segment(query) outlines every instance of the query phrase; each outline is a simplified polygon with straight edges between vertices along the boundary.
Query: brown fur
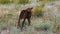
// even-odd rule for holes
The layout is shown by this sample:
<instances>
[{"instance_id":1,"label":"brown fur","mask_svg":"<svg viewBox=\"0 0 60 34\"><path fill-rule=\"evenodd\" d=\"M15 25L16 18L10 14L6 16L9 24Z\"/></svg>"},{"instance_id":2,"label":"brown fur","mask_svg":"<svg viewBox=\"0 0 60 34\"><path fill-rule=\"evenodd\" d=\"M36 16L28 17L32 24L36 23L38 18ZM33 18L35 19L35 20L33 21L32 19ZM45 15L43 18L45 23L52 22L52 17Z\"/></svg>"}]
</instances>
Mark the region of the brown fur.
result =
<instances>
[{"instance_id":1,"label":"brown fur","mask_svg":"<svg viewBox=\"0 0 60 34\"><path fill-rule=\"evenodd\" d=\"M22 10L20 14L18 22L18 26L21 26L20 24L20 20L23 19L22 26L22 28L23 28L25 20L27 19L30 26L31 21L30 18L31 20L32 8L27 8L26 10Z\"/></svg>"}]
</instances>

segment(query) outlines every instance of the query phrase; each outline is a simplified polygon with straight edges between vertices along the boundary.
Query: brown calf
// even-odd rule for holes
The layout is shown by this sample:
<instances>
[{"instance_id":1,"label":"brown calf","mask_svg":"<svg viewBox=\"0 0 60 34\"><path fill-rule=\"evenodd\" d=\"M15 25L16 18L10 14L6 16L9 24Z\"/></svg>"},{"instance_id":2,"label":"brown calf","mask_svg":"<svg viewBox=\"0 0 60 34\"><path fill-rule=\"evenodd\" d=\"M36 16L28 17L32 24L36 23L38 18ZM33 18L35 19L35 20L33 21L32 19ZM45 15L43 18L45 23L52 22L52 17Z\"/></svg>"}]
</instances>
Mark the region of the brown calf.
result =
<instances>
[{"instance_id":1,"label":"brown calf","mask_svg":"<svg viewBox=\"0 0 60 34\"><path fill-rule=\"evenodd\" d=\"M22 10L20 16L19 17L18 24L19 28L20 26L23 28L24 27L24 23L27 18L29 24L30 26L31 20L30 20L32 12L32 8L27 8L26 10ZM20 24L20 20L23 19L22 25L21 25Z\"/></svg>"}]
</instances>

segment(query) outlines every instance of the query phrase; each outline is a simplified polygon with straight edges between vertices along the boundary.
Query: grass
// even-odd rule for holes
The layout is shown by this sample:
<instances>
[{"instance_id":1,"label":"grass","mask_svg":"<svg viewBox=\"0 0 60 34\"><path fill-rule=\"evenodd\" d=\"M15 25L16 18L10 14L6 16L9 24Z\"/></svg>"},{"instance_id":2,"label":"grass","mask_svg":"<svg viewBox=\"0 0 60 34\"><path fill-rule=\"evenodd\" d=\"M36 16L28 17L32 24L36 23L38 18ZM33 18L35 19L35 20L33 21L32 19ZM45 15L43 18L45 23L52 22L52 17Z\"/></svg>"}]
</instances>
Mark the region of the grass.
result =
<instances>
[{"instance_id":1,"label":"grass","mask_svg":"<svg viewBox=\"0 0 60 34\"><path fill-rule=\"evenodd\" d=\"M47 34L50 31L52 32L53 30L56 30L60 32L60 24L59 24L60 22L59 20L60 20L60 17L51 18L51 21L50 18L45 16L44 18L43 17L35 17L33 16L33 18L31 19L31 26L29 26L25 23L25 25L27 25L25 28L27 30L22 32L20 31L20 29L17 29L16 25L17 25L18 17L19 16L19 13L18 10L15 12L13 10L10 10L8 11L9 12L4 14L2 13L3 15L0 17L0 30L6 30L7 29L7 27L11 26L11 31L10 34L19 34L19 33L22 33L22 34L37 34L40 33L40 34L43 34L43 32L45 32L44 30L46 30L47 31L48 30ZM14 5L15 9L19 8L19 6L16 7ZM55 21L58 21L55 23ZM3 12L5 12L4 10ZM44 18L46 19L44 20ZM39 12L38 13L36 12L38 14ZM55 18L57 18L55 19ZM56 27L56 26L58 26ZM38 31L38 30L40 30ZM45 18L46 17L46 18ZM59 24L59 25L58 25Z\"/></svg>"},{"instance_id":2,"label":"grass","mask_svg":"<svg viewBox=\"0 0 60 34\"><path fill-rule=\"evenodd\" d=\"M29 32L27 33L33 33L31 32L32 30L34 32L40 30L38 31L42 30L46 30L50 31L51 30L52 32L52 27L54 26L54 22L53 22L49 20L45 20L45 22L43 22L43 18L35 18L30 20L32 21L31 25L32 24L29 28L28 25L26 29L28 30L26 31L24 31L23 34L25 32L25 33ZM17 14L16 16L14 12L13 14L10 13L6 14L5 13L3 18L2 16L0 19L0 29L3 30L7 28L8 26L7 25L13 26L12 27L12 28L11 32L12 30L11 34L15 34L19 33L19 32L22 33L22 32L19 31L21 30L19 29L17 29L16 26L18 19ZM24 24L26 25L28 24ZM31 30L30 32L30 28ZM7 16L7 17L6 18L6 16ZM36 32L36 33L37 33L38 32Z\"/></svg>"}]
</instances>

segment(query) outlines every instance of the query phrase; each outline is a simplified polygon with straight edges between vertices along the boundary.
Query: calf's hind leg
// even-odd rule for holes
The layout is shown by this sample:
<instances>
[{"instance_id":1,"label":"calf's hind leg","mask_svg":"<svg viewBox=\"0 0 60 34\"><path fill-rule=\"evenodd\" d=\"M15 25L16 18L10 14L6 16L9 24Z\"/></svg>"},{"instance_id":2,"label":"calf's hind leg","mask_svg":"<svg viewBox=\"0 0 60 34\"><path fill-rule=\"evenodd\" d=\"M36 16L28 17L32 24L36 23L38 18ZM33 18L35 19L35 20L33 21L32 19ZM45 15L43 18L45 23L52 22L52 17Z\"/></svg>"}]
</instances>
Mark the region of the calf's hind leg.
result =
<instances>
[{"instance_id":1,"label":"calf's hind leg","mask_svg":"<svg viewBox=\"0 0 60 34\"><path fill-rule=\"evenodd\" d=\"M31 21L29 17L28 19L27 19L29 24L27 25L31 25Z\"/></svg>"}]
</instances>

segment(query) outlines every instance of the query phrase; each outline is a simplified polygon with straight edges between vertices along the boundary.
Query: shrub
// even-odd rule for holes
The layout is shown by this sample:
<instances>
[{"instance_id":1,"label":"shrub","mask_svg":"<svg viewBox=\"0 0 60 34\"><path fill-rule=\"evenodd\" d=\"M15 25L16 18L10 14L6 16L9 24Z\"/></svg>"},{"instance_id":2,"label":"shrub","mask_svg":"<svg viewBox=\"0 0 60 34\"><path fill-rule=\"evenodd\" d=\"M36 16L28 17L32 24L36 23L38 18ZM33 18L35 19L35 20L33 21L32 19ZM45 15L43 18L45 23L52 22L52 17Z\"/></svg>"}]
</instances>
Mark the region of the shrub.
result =
<instances>
[{"instance_id":1,"label":"shrub","mask_svg":"<svg viewBox=\"0 0 60 34\"><path fill-rule=\"evenodd\" d=\"M52 28L52 24L48 21L44 23L41 23L35 26L34 28L37 30L50 30Z\"/></svg>"},{"instance_id":2,"label":"shrub","mask_svg":"<svg viewBox=\"0 0 60 34\"><path fill-rule=\"evenodd\" d=\"M9 16L13 16L13 14L5 14L4 16L8 17Z\"/></svg>"},{"instance_id":3,"label":"shrub","mask_svg":"<svg viewBox=\"0 0 60 34\"><path fill-rule=\"evenodd\" d=\"M0 30L4 30L7 29L7 25L4 23L5 24L1 23L0 24Z\"/></svg>"},{"instance_id":4,"label":"shrub","mask_svg":"<svg viewBox=\"0 0 60 34\"><path fill-rule=\"evenodd\" d=\"M18 3L22 4L26 4L29 3L29 0L18 0Z\"/></svg>"},{"instance_id":5,"label":"shrub","mask_svg":"<svg viewBox=\"0 0 60 34\"><path fill-rule=\"evenodd\" d=\"M8 0L0 0L1 5L2 4L5 4L12 3L12 1Z\"/></svg>"},{"instance_id":6,"label":"shrub","mask_svg":"<svg viewBox=\"0 0 60 34\"><path fill-rule=\"evenodd\" d=\"M40 17L38 16L43 16L45 11L43 7L38 6L34 8L33 11L33 15Z\"/></svg>"}]
</instances>

